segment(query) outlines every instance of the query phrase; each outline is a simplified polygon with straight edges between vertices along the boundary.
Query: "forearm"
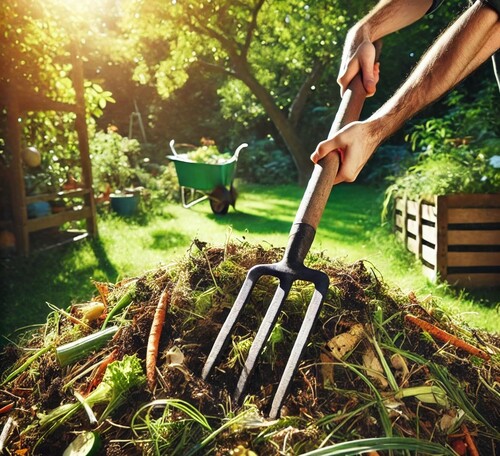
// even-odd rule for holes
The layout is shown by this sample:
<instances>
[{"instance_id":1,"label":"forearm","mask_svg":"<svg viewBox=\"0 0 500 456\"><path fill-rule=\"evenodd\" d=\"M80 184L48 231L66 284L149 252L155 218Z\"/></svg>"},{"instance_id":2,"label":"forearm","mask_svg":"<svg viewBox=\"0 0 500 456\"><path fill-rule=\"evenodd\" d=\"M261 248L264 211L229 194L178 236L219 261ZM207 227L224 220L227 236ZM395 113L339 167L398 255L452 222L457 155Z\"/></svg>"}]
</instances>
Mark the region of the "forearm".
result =
<instances>
[{"instance_id":1,"label":"forearm","mask_svg":"<svg viewBox=\"0 0 500 456\"><path fill-rule=\"evenodd\" d=\"M372 42L403 28L415 22L419 19L424 16L432 4L432 0L381 0L373 9L354 26L350 29L349 33L352 38L359 43L363 39L367 39Z\"/></svg>"},{"instance_id":2,"label":"forearm","mask_svg":"<svg viewBox=\"0 0 500 456\"><path fill-rule=\"evenodd\" d=\"M339 74L337 81L341 87L342 96L355 75L361 73L364 86L368 96L372 96L375 92L378 79L379 65L375 63L376 51L373 43L377 40L418 20L427 12L432 4L432 0L381 0L371 11L349 30L344 46Z\"/></svg>"},{"instance_id":3,"label":"forearm","mask_svg":"<svg viewBox=\"0 0 500 456\"><path fill-rule=\"evenodd\" d=\"M442 35L438 39L425 55L407 80L391 99L367 120L375 126L374 130L380 137L381 142L398 130L405 121L447 92L475 69L500 47L500 28L497 12L478 2L470 8Z\"/></svg>"}]
</instances>

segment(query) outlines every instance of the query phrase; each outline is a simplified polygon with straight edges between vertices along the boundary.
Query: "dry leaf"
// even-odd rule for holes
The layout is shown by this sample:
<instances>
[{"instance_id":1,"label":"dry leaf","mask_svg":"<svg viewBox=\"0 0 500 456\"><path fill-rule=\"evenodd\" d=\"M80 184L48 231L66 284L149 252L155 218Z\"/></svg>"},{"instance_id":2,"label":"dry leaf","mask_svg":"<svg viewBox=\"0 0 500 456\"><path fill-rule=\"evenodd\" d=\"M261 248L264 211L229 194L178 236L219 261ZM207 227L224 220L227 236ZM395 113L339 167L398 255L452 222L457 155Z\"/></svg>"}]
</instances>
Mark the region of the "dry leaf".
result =
<instances>
[{"instance_id":1,"label":"dry leaf","mask_svg":"<svg viewBox=\"0 0 500 456\"><path fill-rule=\"evenodd\" d=\"M397 370L399 375L401 379L400 386L405 386L408 380L409 375L409 371L406 360L404 357L399 354L395 354L390 358L392 367L393 367Z\"/></svg>"},{"instance_id":2,"label":"dry leaf","mask_svg":"<svg viewBox=\"0 0 500 456\"><path fill-rule=\"evenodd\" d=\"M388 382L384 375L384 371L375 351L371 345L366 344L364 352L362 356L363 361L363 365L366 369L368 376L379 384L380 387L384 389L388 387Z\"/></svg>"},{"instance_id":3,"label":"dry leaf","mask_svg":"<svg viewBox=\"0 0 500 456\"><path fill-rule=\"evenodd\" d=\"M365 333L363 324L357 323L351 327L349 331L338 335L332 338L331 340L327 342L327 346L331 353L333 357L339 360L343 359L345 355L354 350L361 340L365 337Z\"/></svg>"}]
</instances>

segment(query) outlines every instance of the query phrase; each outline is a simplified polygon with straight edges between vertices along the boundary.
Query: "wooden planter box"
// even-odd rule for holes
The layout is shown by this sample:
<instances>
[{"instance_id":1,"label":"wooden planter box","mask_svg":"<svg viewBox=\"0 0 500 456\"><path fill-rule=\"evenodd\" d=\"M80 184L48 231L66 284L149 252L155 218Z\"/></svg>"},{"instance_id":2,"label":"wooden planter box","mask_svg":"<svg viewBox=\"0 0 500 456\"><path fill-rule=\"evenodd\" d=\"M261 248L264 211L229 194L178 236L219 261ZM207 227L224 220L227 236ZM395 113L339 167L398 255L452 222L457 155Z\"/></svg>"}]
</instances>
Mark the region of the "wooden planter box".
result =
<instances>
[{"instance_id":1,"label":"wooden planter box","mask_svg":"<svg viewBox=\"0 0 500 456\"><path fill-rule=\"evenodd\" d=\"M395 228L398 236L423 264L424 274L434 281L438 279L448 281L450 284L468 288L491 287L500 287L500 194L457 195L437 196L432 202L424 200L416 201L400 198L395 200Z\"/></svg>"}]
</instances>

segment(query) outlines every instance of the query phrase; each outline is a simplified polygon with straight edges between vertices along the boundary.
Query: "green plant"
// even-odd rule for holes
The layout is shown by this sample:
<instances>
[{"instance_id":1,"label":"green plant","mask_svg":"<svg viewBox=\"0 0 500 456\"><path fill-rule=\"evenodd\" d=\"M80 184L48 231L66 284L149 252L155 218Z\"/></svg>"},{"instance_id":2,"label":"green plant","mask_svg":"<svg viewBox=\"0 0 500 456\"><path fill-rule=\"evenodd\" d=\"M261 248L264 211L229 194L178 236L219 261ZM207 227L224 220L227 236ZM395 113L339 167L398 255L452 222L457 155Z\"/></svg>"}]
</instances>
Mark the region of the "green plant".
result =
<instances>
[{"instance_id":1,"label":"green plant","mask_svg":"<svg viewBox=\"0 0 500 456\"><path fill-rule=\"evenodd\" d=\"M79 146L77 134L74 127L75 113L38 111L26 114L22 119L23 147L34 146L41 152L41 165L34 168L25 167L25 183L28 194L52 192L58 191L61 187L70 177L81 180L81 166L79 156ZM113 101L110 92L106 91L98 84L88 81L84 83L87 115L87 122L90 128L94 128L96 118L101 116L107 103ZM71 102L72 87L70 78L66 77L61 85L64 89L62 97L68 97Z\"/></svg>"},{"instance_id":2,"label":"green plant","mask_svg":"<svg viewBox=\"0 0 500 456\"><path fill-rule=\"evenodd\" d=\"M279 148L272 139L263 139L253 142L249 148L240 155L237 171L237 175L247 182L266 184L266 185L291 183L297 181L297 173L292 159L290 155Z\"/></svg>"},{"instance_id":3,"label":"green plant","mask_svg":"<svg viewBox=\"0 0 500 456\"><path fill-rule=\"evenodd\" d=\"M371 452L397 450L406 451L415 451L421 454L447 456L453 456L455 452L439 444L431 443L427 441L413 438L397 437L384 437L378 438L361 439L353 441L342 442L331 446L305 453L303 456L354 456Z\"/></svg>"},{"instance_id":4,"label":"green plant","mask_svg":"<svg viewBox=\"0 0 500 456\"><path fill-rule=\"evenodd\" d=\"M500 138L496 120L499 110L493 98L499 96L489 87L484 87L473 100L467 101L459 91L452 92L448 99L449 112L441 118L433 118L414 126L412 130L406 137L407 142L416 154L412 164L403 174L389 177L388 180L391 184L386 191L385 211L393 195L405 195L412 199L431 198L435 195L441 195L459 193L495 193L500 191L500 175L497 161Z\"/></svg>"},{"instance_id":5,"label":"green plant","mask_svg":"<svg viewBox=\"0 0 500 456\"><path fill-rule=\"evenodd\" d=\"M92 168L94 183L94 187L99 191L105 191L108 185L114 190L123 190L138 183L138 160L140 153L140 145L137 140L124 137L109 128L107 132L101 131L97 132L90 141L90 148L92 163Z\"/></svg>"},{"instance_id":6,"label":"green plant","mask_svg":"<svg viewBox=\"0 0 500 456\"><path fill-rule=\"evenodd\" d=\"M220 153L216 145L204 145L186 153L186 155L189 160L199 163L219 164L231 158L231 154L226 152L224 153Z\"/></svg>"},{"instance_id":7,"label":"green plant","mask_svg":"<svg viewBox=\"0 0 500 456\"><path fill-rule=\"evenodd\" d=\"M133 390L138 389L144 384L146 379L141 366L139 358L135 355L125 355L122 360L112 362L107 368L102 381L85 399L77 396L79 402L63 404L47 414L40 414L40 425L48 429L45 435L52 432L71 417L83 407L93 422L95 418L90 408L97 404L106 404L106 407L100 416L99 421L101 422L110 414L121 405L126 402L128 396Z\"/></svg>"}]
</instances>

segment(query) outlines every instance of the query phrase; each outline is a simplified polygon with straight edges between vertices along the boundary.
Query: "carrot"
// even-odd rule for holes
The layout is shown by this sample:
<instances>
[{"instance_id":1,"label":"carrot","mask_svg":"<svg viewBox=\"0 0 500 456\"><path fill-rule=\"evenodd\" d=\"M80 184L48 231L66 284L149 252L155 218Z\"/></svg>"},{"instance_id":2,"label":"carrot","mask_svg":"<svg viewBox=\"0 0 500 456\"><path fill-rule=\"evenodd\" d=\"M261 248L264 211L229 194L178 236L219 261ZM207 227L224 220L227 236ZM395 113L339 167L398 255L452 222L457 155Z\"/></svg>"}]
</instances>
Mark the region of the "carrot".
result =
<instances>
[{"instance_id":1,"label":"carrot","mask_svg":"<svg viewBox=\"0 0 500 456\"><path fill-rule=\"evenodd\" d=\"M410 314L406 314L405 320L415 324L435 338L444 342L449 343L473 355L481 358L487 361L491 359L490 355L482 350L447 332L428 322Z\"/></svg>"},{"instance_id":2,"label":"carrot","mask_svg":"<svg viewBox=\"0 0 500 456\"><path fill-rule=\"evenodd\" d=\"M0 415L10 412L13 408L15 404L14 402L11 402L0 408Z\"/></svg>"},{"instance_id":3,"label":"carrot","mask_svg":"<svg viewBox=\"0 0 500 456\"><path fill-rule=\"evenodd\" d=\"M466 445L467 443L468 454L471 456L480 456L479 452L471 435L466 425L462 423L461 429L464 434Z\"/></svg>"},{"instance_id":4,"label":"carrot","mask_svg":"<svg viewBox=\"0 0 500 456\"><path fill-rule=\"evenodd\" d=\"M154 388L156 381L156 362L158 354L160 338L166 315L169 293L166 287L161 294L155 312L147 344L146 361L146 374L149 388L152 390Z\"/></svg>"},{"instance_id":5,"label":"carrot","mask_svg":"<svg viewBox=\"0 0 500 456\"><path fill-rule=\"evenodd\" d=\"M87 388L86 393L89 394L101 381L103 377L107 367L111 362L115 361L118 353L118 349L114 349L110 354L101 361L94 374Z\"/></svg>"}]
</instances>

